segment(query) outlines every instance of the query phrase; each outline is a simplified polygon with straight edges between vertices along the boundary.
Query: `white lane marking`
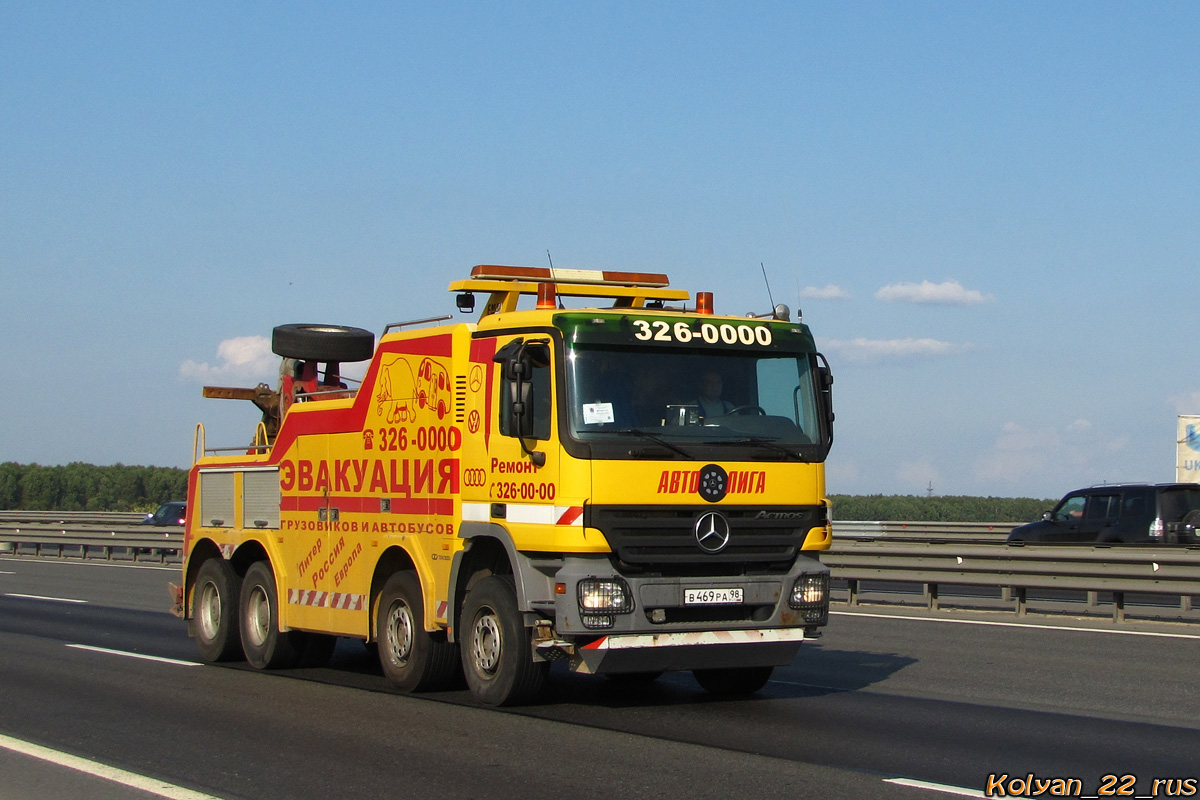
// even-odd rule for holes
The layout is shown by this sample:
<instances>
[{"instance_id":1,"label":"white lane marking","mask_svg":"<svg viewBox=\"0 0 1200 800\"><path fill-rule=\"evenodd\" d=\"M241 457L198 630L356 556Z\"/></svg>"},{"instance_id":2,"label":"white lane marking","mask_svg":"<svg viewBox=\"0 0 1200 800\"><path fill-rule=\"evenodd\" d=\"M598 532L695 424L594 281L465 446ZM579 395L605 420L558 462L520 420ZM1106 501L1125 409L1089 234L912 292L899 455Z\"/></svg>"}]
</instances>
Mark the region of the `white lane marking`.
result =
<instances>
[{"instance_id":1,"label":"white lane marking","mask_svg":"<svg viewBox=\"0 0 1200 800\"><path fill-rule=\"evenodd\" d=\"M1185 639L1200 639L1200 634L1172 633L1054 625L1035 623L1005 622L999 621L956 619L862 612L830 611L830 615L866 617L880 619L898 619L902 620L960 624L1045 630L1084 632L1119 635Z\"/></svg>"},{"instance_id":2,"label":"white lane marking","mask_svg":"<svg viewBox=\"0 0 1200 800\"><path fill-rule=\"evenodd\" d=\"M884 779L885 783L923 789L965 797L988 797L983 791L972 789L905 778Z\"/></svg>"},{"instance_id":3,"label":"white lane marking","mask_svg":"<svg viewBox=\"0 0 1200 800\"><path fill-rule=\"evenodd\" d=\"M0 734L0 747L21 754L35 758L171 800L219 800L213 796L191 790L158 780L37 745Z\"/></svg>"},{"instance_id":4,"label":"white lane marking","mask_svg":"<svg viewBox=\"0 0 1200 800\"><path fill-rule=\"evenodd\" d=\"M144 660L182 666L203 666L202 663L136 653L80 644L67 644L66 647L75 649Z\"/></svg>"},{"instance_id":5,"label":"white lane marking","mask_svg":"<svg viewBox=\"0 0 1200 800\"><path fill-rule=\"evenodd\" d=\"M10 597L48 601L57 602L79 604L87 604L88 600L42 596L28 594L14 593L6 593L5 596Z\"/></svg>"}]
</instances>

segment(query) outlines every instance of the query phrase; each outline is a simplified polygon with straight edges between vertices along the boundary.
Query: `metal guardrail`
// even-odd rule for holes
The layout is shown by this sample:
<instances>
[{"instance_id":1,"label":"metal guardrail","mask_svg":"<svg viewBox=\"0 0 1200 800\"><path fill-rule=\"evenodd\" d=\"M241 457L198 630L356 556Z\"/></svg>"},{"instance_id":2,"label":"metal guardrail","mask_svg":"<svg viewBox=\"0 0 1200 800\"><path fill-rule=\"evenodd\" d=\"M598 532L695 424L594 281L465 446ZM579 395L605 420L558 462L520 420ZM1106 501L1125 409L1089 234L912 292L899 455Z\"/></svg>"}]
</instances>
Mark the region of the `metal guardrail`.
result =
<instances>
[{"instance_id":1,"label":"metal guardrail","mask_svg":"<svg viewBox=\"0 0 1200 800\"><path fill-rule=\"evenodd\" d=\"M143 560L148 556L161 563L177 559L184 538L180 527L159 527L140 524L146 514L134 512L54 512L0 511L0 554L88 558Z\"/></svg>"},{"instance_id":2,"label":"metal guardrail","mask_svg":"<svg viewBox=\"0 0 1200 800\"><path fill-rule=\"evenodd\" d=\"M1200 594L1200 548L1176 547L998 544L952 545L929 542L835 541L833 548L821 557L837 580L847 583L850 606L859 604L864 582L921 584L929 609L938 609L942 591L949 587L999 587L1013 603L1013 610L1020 615L1027 613L1029 589L1046 589L1093 593L1110 592L1113 597L1113 619L1124 620L1127 595L1153 595L1177 597L1181 611L1191 611L1193 597Z\"/></svg>"},{"instance_id":3,"label":"metal guardrail","mask_svg":"<svg viewBox=\"0 0 1200 800\"><path fill-rule=\"evenodd\" d=\"M834 521L833 526L835 542L847 540L916 541L971 544L1004 542L1016 523L909 522Z\"/></svg>"},{"instance_id":4,"label":"metal guardrail","mask_svg":"<svg viewBox=\"0 0 1200 800\"><path fill-rule=\"evenodd\" d=\"M1174 597L1182 611L1192 611L1192 598L1200 595L1200 548L1127 545L1059 545L1003 544L1012 525L997 523L858 522L835 522L833 547L820 555L836 582L846 585L851 606L860 604L866 591L889 591L886 585L909 584L921 587L927 607L937 610L953 587L989 587L995 589L1019 616L1028 613L1029 590L1062 590L1087 593L1092 602L1098 593L1112 593L1114 620L1124 620L1127 595ZM152 527L131 522L144 514L75 514L60 512L0 512L0 554L87 558L138 558L139 552L161 562L178 560L182 541L181 529Z\"/></svg>"},{"instance_id":5,"label":"metal guardrail","mask_svg":"<svg viewBox=\"0 0 1200 800\"><path fill-rule=\"evenodd\" d=\"M0 528L19 523L49 523L67 525L94 525L109 526L138 524L148 515L144 512L83 512L6 510L0 512Z\"/></svg>"}]
</instances>

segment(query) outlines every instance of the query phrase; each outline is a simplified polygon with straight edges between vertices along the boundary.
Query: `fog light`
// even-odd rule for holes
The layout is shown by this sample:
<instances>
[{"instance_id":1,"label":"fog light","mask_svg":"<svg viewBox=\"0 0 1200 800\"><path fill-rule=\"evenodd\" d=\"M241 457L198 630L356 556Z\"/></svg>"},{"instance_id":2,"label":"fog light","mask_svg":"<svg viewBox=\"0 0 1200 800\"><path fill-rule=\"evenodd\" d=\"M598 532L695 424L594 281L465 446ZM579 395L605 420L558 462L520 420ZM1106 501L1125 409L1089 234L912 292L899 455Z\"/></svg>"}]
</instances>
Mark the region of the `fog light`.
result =
<instances>
[{"instance_id":1,"label":"fog light","mask_svg":"<svg viewBox=\"0 0 1200 800\"><path fill-rule=\"evenodd\" d=\"M617 614L629 613L633 611L633 600L627 584L619 578L600 579L596 578L589 578L580 581L577 586L578 601L581 614L594 613Z\"/></svg>"},{"instance_id":2,"label":"fog light","mask_svg":"<svg viewBox=\"0 0 1200 800\"><path fill-rule=\"evenodd\" d=\"M586 628L593 629L603 629L612 628L614 623L614 617L607 615L586 614L581 616L581 622Z\"/></svg>"}]
</instances>

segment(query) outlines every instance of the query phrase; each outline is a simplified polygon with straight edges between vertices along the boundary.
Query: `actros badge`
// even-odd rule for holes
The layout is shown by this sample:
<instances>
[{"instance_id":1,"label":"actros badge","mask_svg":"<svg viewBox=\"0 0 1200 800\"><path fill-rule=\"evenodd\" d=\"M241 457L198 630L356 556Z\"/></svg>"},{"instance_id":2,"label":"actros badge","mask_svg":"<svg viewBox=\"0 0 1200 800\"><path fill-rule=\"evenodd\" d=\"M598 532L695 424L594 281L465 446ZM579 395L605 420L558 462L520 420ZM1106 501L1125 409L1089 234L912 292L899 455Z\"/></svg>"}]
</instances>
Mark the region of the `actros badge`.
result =
<instances>
[{"instance_id":1,"label":"actros badge","mask_svg":"<svg viewBox=\"0 0 1200 800\"><path fill-rule=\"evenodd\" d=\"M711 464L702 468L700 472L697 493L708 502L717 502L723 499L726 495L728 487L728 475L724 469L718 465Z\"/></svg>"}]
</instances>

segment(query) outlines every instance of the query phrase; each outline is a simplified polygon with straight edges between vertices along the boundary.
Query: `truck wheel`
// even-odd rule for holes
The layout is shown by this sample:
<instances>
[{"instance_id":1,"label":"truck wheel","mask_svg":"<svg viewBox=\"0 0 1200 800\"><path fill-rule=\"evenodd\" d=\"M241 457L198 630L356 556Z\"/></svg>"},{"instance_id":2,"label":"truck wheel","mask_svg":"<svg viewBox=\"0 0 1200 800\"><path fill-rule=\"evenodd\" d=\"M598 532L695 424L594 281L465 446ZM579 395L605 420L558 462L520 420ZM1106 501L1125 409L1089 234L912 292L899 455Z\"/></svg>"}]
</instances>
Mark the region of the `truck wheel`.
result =
<instances>
[{"instance_id":1,"label":"truck wheel","mask_svg":"<svg viewBox=\"0 0 1200 800\"><path fill-rule=\"evenodd\" d=\"M524 626L522 616L517 607L514 583L511 576L492 575L481 580L467 593L463 606L461 648L463 668L468 686L478 701L494 706L523 704L532 700L541 691L547 676L550 662L533 662L530 630Z\"/></svg>"},{"instance_id":2,"label":"truck wheel","mask_svg":"<svg viewBox=\"0 0 1200 800\"><path fill-rule=\"evenodd\" d=\"M269 564L264 561L258 561L251 566L243 579L240 604L241 614L241 643L248 663L258 669L276 669L294 666L299 657L299 637L279 629L278 599L275 580Z\"/></svg>"},{"instance_id":3,"label":"truck wheel","mask_svg":"<svg viewBox=\"0 0 1200 800\"><path fill-rule=\"evenodd\" d=\"M772 675L774 667L747 667L693 670L694 677L705 690L713 694L724 695L741 695L755 693L764 687Z\"/></svg>"},{"instance_id":4,"label":"truck wheel","mask_svg":"<svg viewBox=\"0 0 1200 800\"><path fill-rule=\"evenodd\" d=\"M423 598L419 581L414 571L407 570L390 575L381 592L376 615L376 638L380 663L385 675L392 684L403 691L410 692L444 688L452 682L460 665L456 644L438 640L424 629Z\"/></svg>"},{"instance_id":5,"label":"truck wheel","mask_svg":"<svg viewBox=\"0 0 1200 800\"><path fill-rule=\"evenodd\" d=\"M344 326L313 324L288 324L275 327L272 334L272 353L285 358L329 362L356 362L371 359L374 348L374 334L364 329Z\"/></svg>"},{"instance_id":6,"label":"truck wheel","mask_svg":"<svg viewBox=\"0 0 1200 800\"><path fill-rule=\"evenodd\" d=\"M241 581L229 562L222 558L214 557L205 561L198 571L194 590L192 614L194 621L194 634L202 660L210 663L237 660L243 657L239 632L239 620L238 609Z\"/></svg>"}]
</instances>

